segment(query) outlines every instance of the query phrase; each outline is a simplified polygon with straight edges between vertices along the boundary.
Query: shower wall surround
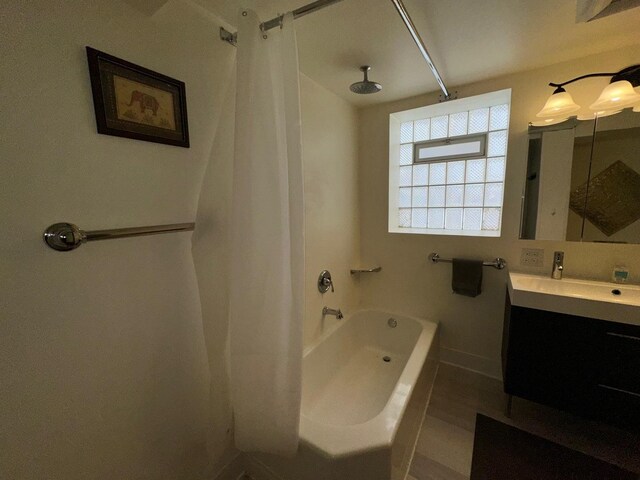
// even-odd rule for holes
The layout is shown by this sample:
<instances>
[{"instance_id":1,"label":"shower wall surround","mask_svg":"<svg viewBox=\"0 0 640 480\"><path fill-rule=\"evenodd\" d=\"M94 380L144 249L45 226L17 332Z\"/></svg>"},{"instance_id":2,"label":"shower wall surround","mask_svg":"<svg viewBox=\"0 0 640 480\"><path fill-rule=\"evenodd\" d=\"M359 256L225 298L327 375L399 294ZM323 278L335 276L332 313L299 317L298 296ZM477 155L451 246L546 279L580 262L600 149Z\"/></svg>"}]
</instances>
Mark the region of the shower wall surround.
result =
<instances>
[{"instance_id":1,"label":"shower wall surround","mask_svg":"<svg viewBox=\"0 0 640 480\"><path fill-rule=\"evenodd\" d=\"M322 317L322 309L324 305L341 309L343 313L350 314L360 305L360 280L357 275L351 275L349 269L360 265L360 235L358 205L358 174L357 109L305 76L301 74L301 96L303 159L305 179L305 297L304 346L308 345L338 320L333 316ZM336 292L318 293L317 278L320 272L326 269L331 272Z\"/></svg>"},{"instance_id":2,"label":"shower wall surround","mask_svg":"<svg viewBox=\"0 0 640 480\"><path fill-rule=\"evenodd\" d=\"M524 241L518 239L521 196L526 167L528 142L527 126L548 94L548 82L552 79L572 78L585 71L614 71L637 62L640 57L640 44L526 72L498 77L491 80L455 87L460 98L512 87L511 118L505 189L502 236L494 239L401 234L387 232L388 144L389 114L439 102L436 93L366 108L359 110L359 183L361 230L361 256L366 264L380 264L384 267L381 273L361 278L363 304L369 307L385 309L440 321L441 359L500 378L500 347L506 276L506 272L486 268L482 295L474 299L451 295L451 269L446 265L434 265L427 261L428 252L437 251L445 257L507 258L511 269L526 270L518 264L522 248L541 248L545 250L544 268L528 270L534 273L549 274L553 250L565 251L565 275L609 280L613 266L617 263L625 264L630 270L632 283L640 283L640 246L566 242ZM580 104L588 104L588 98L596 98L609 79L591 79L572 90L573 99Z\"/></svg>"}]
</instances>

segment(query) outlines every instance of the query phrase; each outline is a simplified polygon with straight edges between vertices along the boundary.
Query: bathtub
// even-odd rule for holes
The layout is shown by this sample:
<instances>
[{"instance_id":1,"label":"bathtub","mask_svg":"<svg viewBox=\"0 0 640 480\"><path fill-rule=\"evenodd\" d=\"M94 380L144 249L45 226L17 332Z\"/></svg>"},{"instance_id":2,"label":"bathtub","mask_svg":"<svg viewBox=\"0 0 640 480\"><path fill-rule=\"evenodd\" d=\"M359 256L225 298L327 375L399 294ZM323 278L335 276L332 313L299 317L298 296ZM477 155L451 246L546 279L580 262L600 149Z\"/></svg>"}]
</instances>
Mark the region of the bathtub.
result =
<instances>
[{"instance_id":1,"label":"bathtub","mask_svg":"<svg viewBox=\"0 0 640 480\"><path fill-rule=\"evenodd\" d=\"M254 455L253 475L259 478L281 478L287 480L397 480L405 477L437 368L437 323L421 319L377 311L360 311L341 321L304 351L299 452L294 458L285 459L269 455ZM268 470L269 476L259 473L259 467Z\"/></svg>"}]
</instances>

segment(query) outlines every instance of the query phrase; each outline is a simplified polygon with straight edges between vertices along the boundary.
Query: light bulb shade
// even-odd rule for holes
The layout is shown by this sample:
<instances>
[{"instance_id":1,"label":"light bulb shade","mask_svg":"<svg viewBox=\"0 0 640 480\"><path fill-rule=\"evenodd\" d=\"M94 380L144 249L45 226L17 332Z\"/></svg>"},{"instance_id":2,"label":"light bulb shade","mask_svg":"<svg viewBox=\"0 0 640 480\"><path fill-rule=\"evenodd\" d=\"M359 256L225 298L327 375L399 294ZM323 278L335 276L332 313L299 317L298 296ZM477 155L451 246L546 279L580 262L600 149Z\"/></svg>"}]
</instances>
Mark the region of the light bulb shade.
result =
<instances>
[{"instance_id":1,"label":"light bulb shade","mask_svg":"<svg viewBox=\"0 0 640 480\"><path fill-rule=\"evenodd\" d=\"M562 91L551 95L540 112L538 112L536 116L541 118L554 117L552 118L564 117L571 113L578 111L581 107L575 103L569 93L565 91Z\"/></svg>"},{"instance_id":2,"label":"light bulb shade","mask_svg":"<svg viewBox=\"0 0 640 480\"><path fill-rule=\"evenodd\" d=\"M621 80L612 83L605 87L597 100L589 108L593 111L621 110L622 109L640 103L640 94L636 93L631 83L625 80Z\"/></svg>"},{"instance_id":3,"label":"light bulb shade","mask_svg":"<svg viewBox=\"0 0 640 480\"><path fill-rule=\"evenodd\" d=\"M595 119L596 117L601 118L614 115L622 112L622 109L618 110L612 110L604 111L606 110L594 112L590 114L580 115L578 115L577 119L582 121Z\"/></svg>"},{"instance_id":4,"label":"light bulb shade","mask_svg":"<svg viewBox=\"0 0 640 480\"><path fill-rule=\"evenodd\" d=\"M561 117L559 118L549 118L542 120L533 122L532 121L530 125L536 127L542 127L549 126L557 124L564 122L568 120L568 117Z\"/></svg>"}]
</instances>

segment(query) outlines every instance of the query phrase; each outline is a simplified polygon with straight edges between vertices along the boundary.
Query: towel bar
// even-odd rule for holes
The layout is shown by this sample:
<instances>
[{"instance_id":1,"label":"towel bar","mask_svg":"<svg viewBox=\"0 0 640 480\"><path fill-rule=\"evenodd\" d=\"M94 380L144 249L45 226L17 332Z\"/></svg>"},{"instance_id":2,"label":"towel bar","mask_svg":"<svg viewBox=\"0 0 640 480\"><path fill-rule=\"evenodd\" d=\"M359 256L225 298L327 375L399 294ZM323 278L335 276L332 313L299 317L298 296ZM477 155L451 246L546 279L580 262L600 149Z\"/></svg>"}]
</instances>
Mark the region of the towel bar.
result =
<instances>
[{"instance_id":1,"label":"towel bar","mask_svg":"<svg viewBox=\"0 0 640 480\"><path fill-rule=\"evenodd\" d=\"M82 244L91 241L112 239L166 233L186 231L193 231L195 227L195 223L187 223L125 228L101 230L87 231L79 229L76 225L69 223L58 223L48 226L43 235L44 242L51 248L58 251L69 251L77 248Z\"/></svg>"},{"instance_id":2,"label":"towel bar","mask_svg":"<svg viewBox=\"0 0 640 480\"><path fill-rule=\"evenodd\" d=\"M498 257L491 261L483 261L483 266L493 267L499 270L504 269L507 263L506 260L500 257ZM440 263L438 262L448 263L452 263L452 259L441 258L438 253L431 253L428 258L434 263Z\"/></svg>"}]
</instances>

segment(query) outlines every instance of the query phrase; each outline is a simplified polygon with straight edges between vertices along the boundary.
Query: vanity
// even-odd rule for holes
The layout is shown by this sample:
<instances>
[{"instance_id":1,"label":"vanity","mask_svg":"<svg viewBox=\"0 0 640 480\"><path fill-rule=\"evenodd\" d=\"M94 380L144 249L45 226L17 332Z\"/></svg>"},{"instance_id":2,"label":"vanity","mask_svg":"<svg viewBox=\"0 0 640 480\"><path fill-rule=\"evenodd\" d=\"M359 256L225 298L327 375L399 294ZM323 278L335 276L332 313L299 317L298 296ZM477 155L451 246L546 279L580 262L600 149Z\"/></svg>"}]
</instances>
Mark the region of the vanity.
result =
<instances>
[{"instance_id":1,"label":"vanity","mask_svg":"<svg viewBox=\"0 0 640 480\"><path fill-rule=\"evenodd\" d=\"M502 353L502 366L505 392L509 395L509 410L512 397L516 396L640 432L640 287L567 278L561 279L511 272L509 277L505 308ZM558 118L531 122L529 128L529 146L521 207L520 239L636 244L640 242L640 108L621 107L596 112L583 108L589 95L576 88L574 92L584 97ZM572 82L592 77L587 75L563 83L575 88ZM624 273L625 265L611 265L612 270L617 267ZM640 78L633 77L633 86L640 85ZM542 110L537 116L547 117ZM560 270L555 277L563 277Z\"/></svg>"},{"instance_id":2,"label":"vanity","mask_svg":"<svg viewBox=\"0 0 640 480\"><path fill-rule=\"evenodd\" d=\"M502 363L505 393L523 398L636 431L640 431L640 287L566 278L559 280L533 275L510 273L505 306L502 353Z\"/></svg>"}]
</instances>

